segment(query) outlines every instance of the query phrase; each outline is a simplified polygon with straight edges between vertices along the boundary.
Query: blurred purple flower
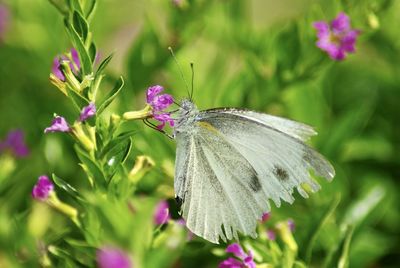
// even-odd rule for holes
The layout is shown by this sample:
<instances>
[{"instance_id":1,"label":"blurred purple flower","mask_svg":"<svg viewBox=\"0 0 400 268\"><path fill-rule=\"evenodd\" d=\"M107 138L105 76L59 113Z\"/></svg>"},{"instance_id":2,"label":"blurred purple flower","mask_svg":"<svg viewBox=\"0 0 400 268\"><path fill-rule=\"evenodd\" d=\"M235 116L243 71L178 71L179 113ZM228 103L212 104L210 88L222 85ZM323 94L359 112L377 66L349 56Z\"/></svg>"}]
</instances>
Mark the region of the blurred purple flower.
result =
<instances>
[{"instance_id":1,"label":"blurred purple flower","mask_svg":"<svg viewBox=\"0 0 400 268\"><path fill-rule=\"evenodd\" d=\"M52 68L52 73L58 78L62 81L65 81L65 77L62 71L61 66L61 62L65 60L70 61L70 60L67 56L63 55L59 56L59 55L54 58ZM71 54L72 62L70 62L70 66L71 70L76 74L77 74L81 67L81 66L78 53L75 48L70 49Z\"/></svg>"},{"instance_id":2,"label":"blurred purple flower","mask_svg":"<svg viewBox=\"0 0 400 268\"><path fill-rule=\"evenodd\" d=\"M9 11L6 5L0 4L0 40L2 39L3 35L6 31L7 30L10 17Z\"/></svg>"},{"instance_id":3,"label":"blurred purple flower","mask_svg":"<svg viewBox=\"0 0 400 268\"><path fill-rule=\"evenodd\" d=\"M276 239L276 235L275 231L271 230L267 230L267 235L268 239L274 241Z\"/></svg>"},{"instance_id":4,"label":"blurred purple flower","mask_svg":"<svg viewBox=\"0 0 400 268\"><path fill-rule=\"evenodd\" d=\"M346 53L355 53L355 44L360 31L355 29L352 29L350 25L350 19L344 12L340 12L334 20L330 24L324 21L318 21L313 23L314 28L317 30L317 34L318 40L316 44L322 50L328 53L329 56L334 60L342 60L346 57Z\"/></svg>"},{"instance_id":5,"label":"blurred purple flower","mask_svg":"<svg viewBox=\"0 0 400 268\"><path fill-rule=\"evenodd\" d=\"M70 130L70 128L65 118L60 116L56 116L53 120L51 126L45 129L44 131L45 133L52 132L69 132Z\"/></svg>"},{"instance_id":6,"label":"blurred purple flower","mask_svg":"<svg viewBox=\"0 0 400 268\"><path fill-rule=\"evenodd\" d=\"M165 127L167 122L171 127L174 126L174 121L171 117L169 113L162 111L172 105L174 101L173 97L169 94L165 94L159 95L164 89L162 86L157 85L149 87L147 91L146 98L146 103L152 107L152 113L154 119L161 123L156 127L161 130Z\"/></svg>"},{"instance_id":7,"label":"blurred purple flower","mask_svg":"<svg viewBox=\"0 0 400 268\"><path fill-rule=\"evenodd\" d=\"M47 199L50 194L54 189L54 185L53 184L46 175L43 175L39 177L37 182L33 188L32 193L32 198L42 201L48 200Z\"/></svg>"},{"instance_id":8,"label":"blurred purple flower","mask_svg":"<svg viewBox=\"0 0 400 268\"><path fill-rule=\"evenodd\" d=\"M290 219L289 218L287 222L289 227L289 228L291 232L294 232L295 228L295 224L294 220Z\"/></svg>"},{"instance_id":9,"label":"blurred purple flower","mask_svg":"<svg viewBox=\"0 0 400 268\"><path fill-rule=\"evenodd\" d=\"M9 150L17 157L24 157L28 155L29 154L29 150L24 140L24 134L22 130L13 130L8 133L6 140L5 140L1 142L0 140L0 152L1 152L5 150Z\"/></svg>"},{"instance_id":10,"label":"blurred purple flower","mask_svg":"<svg viewBox=\"0 0 400 268\"><path fill-rule=\"evenodd\" d=\"M133 266L129 257L126 253L119 249L111 247L104 247L100 249L97 252L96 256L97 262L100 268L129 268L133 267Z\"/></svg>"},{"instance_id":11,"label":"blurred purple flower","mask_svg":"<svg viewBox=\"0 0 400 268\"><path fill-rule=\"evenodd\" d=\"M169 209L168 203L164 200L162 201L160 201L157 206L153 217L154 222L156 225L160 225L164 224L170 220Z\"/></svg>"},{"instance_id":12,"label":"blurred purple flower","mask_svg":"<svg viewBox=\"0 0 400 268\"><path fill-rule=\"evenodd\" d=\"M80 114L79 121L83 122L84 121L92 117L96 114L96 107L94 103L92 101L91 103L83 108Z\"/></svg>"},{"instance_id":13,"label":"blurred purple flower","mask_svg":"<svg viewBox=\"0 0 400 268\"><path fill-rule=\"evenodd\" d=\"M261 220L262 223L263 221L263 223L269 220L270 216L271 216L270 212L266 212L268 213L263 213Z\"/></svg>"},{"instance_id":14,"label":"blurred purple flower","mask_svg":"<svg viewBox=\"0 0 400 268\"><path fill-rule=\"evenodd\" d=\"M226 248L226 253L231 253L235 256L241 260L239 260L231 257L225 260L219 264L219 268L256 268L256 265L253 259L253 256L251 251L249 251L247 255L240 245L236 243L233 243Z\"/></svg>"}]
</instances>

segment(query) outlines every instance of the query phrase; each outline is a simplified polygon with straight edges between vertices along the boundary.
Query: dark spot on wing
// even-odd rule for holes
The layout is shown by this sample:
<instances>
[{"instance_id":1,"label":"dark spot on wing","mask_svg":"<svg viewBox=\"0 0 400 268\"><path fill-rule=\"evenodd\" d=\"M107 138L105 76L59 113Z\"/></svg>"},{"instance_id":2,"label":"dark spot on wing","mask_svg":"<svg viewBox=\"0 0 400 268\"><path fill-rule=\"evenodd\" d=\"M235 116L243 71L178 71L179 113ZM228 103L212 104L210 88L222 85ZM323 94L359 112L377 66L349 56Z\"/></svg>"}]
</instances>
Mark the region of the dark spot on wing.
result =
<instances>
[{"instance_id":1,"label":"dark spot on wing","mask_svg":"<svg viewBox=\"0 0 400 268\"><path fill-rule=\"evenodd\" d=\"M289 175L287 171L281 167L279 166L274 166L274 168L273 172L276 177L280 180L284 181L288 179L289 177Z\"/></svg>"},{"instance_id":2,"label":"dark spot on wing","mask_svg":"<svg viewBox=\"0 0 400 268\"><path fill-rule=\"evenodd\" d=\"M176 196L175 199L176 202L178 207L178 210L180 210L182 205L184 201L184 199L180 198L182 197Z\"/></svg>"},{"instance_id":3,"label":"dark spot on wing","mask_svg":"<svg viewBox=\"0 0 400 268\"><path fill-rule=\"evenodd\" d=\"M258 192L262 187L258 177L257 178L257 174L253 174L253 176L251 177L249 185L251 189L255 192Z\"/></svg>"}]
</instances>

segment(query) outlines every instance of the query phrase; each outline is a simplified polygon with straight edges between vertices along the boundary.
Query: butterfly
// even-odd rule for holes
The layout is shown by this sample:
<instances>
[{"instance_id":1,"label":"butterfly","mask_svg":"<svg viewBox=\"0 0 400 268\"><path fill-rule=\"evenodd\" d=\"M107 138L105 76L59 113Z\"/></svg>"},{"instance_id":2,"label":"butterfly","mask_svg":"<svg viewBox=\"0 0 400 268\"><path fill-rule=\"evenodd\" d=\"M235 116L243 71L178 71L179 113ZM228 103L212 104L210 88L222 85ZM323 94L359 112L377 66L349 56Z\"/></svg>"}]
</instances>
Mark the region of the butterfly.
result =
<instances>
[{"instance_id":1,"label":"butterfly","mask_svg":"<svg viewBox=\"0 0 400 268\"><path fill-rule=\"evenodd\" d=\"M174 187L177 201L180 205L181 213L189 230L195 234L215 244L221 239L225 242L234 238L238 240L238 233L256 238L256 225L263 213L270 211L269 199L279 208L282 200L290 203L294 202L294 188L303 197L308 198L306 188L316 193L321 187L310 177L310 170L330 181L335 175L334 167L320 154L305 143L310 137L317 134L310 126L279 117L243 109L227 108L218 108L200 111L191 100L186 99L181 102L174 128L174 137L177 143L176 154Z\"/></svg>"}]
</instances>

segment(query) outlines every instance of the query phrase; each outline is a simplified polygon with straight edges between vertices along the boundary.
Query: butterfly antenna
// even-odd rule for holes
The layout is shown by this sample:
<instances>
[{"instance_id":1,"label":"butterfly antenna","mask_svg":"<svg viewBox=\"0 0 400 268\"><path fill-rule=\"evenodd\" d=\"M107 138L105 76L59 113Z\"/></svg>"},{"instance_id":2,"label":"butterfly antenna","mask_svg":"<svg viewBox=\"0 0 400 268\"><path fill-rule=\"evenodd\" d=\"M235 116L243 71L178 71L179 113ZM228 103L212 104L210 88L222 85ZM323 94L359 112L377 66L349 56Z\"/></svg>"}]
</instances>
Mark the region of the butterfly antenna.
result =
<instances>
[{"instance_id":1,"label":"butterfly antenna","mask_svg":"<svg viewBox=\"0 0 400 268\"><path fill-rule=\"evenodd\" d=\"M190 98L190 96L189 87L187 81L188 80L186 80L181 67L174 53L172 48L170 47L168 47L168 49L170 52L179 70L181 76L185 84L186 89L189 95Z\"/></svg>"},{"instance_id":2,"label":"butterfly antenna","mask_svg":"<svg viewBox=\"0 0 400 268\"><path fill-rule=\"evenodd\" d=\"M190 63L192 75L191 85L191 89L190 100L193 101L194 85L194 66L193 62Z\"/></svg>"}]
</instances>

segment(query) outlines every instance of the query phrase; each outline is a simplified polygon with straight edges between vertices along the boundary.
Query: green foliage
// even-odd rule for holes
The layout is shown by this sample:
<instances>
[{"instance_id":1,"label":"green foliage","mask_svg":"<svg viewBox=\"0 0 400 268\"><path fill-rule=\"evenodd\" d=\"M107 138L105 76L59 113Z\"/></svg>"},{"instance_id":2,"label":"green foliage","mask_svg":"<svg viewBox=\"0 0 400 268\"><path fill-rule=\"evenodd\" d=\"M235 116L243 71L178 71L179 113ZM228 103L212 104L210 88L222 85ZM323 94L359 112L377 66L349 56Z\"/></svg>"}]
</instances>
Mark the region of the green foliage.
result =
<instances>
[{"instance_id":1,"label":"green foliage","mask_svg":"<svg viewBox=\"0 0 400 268\"><path fill-rule=\"evenodd\" d=\"M320 182L323 189L306 200L297 195L295 204L272 209L271 219L258 225L259 239L241 237L240 243L246 250L251 250L259 267L385 267L398 265L400 221L398 171L400 161L396 154L400 149L400 128L398 121L400 97L399 68L400 64L398 34L400 4L393 0L276 2L231 0L223 1L185 0L176 5L169 1L148 1L142 5L138 1L50 0L47 4L42 1L5 0L10 12L9 30L0 39L0 99L0 137L5 137L8 129L21 128L25 131L31 152L27 159L16 158L8 152L0 152L0 267L95 267L96 251L104 246L118 247L128 253L136 267L215 267L230 255L224 252L226 245L215 245L196 237L189 241L188 232L178 221L178 209L173 200L173 178L174 144L168 138L138 122L125 121L122 117L123 112L142 109L145 105L145 88L160 83L178 100L187 95L184 82L168 49L172 47L187 81L191 75L189 61L195 65L194 98L200 109L221 106L243 107L294 119L314 126L320 135L312 139L312 145L333 163L337 174L332 183ZM350 15L353 27L363 31L357 43L357 51L342 62L334 62L315 46L316 35L311 23L320 20L330 21L341 10ZM82 69L72 77L77 81L66 80L64 94L49 83L47 79L53 57L68 51L73 46L78 52ZM80 110L93 101L97 108L96 116L85 122L74 121L72 134L59 133L42 135L43 129L50 123L53 112L75 120ZM30 192L38 176L46 173L51 174L60 203L40 203L30 198ZM156 227L152 219L157 204L162 199L168 200L172 217L168 224ZM285 224L288 217L295 221L296 229L292 235ZM267 238L267 230L276 231L277 239L273 241ZM70 67L62 66L64 73Z\"/></svg>"}]
</instances>

